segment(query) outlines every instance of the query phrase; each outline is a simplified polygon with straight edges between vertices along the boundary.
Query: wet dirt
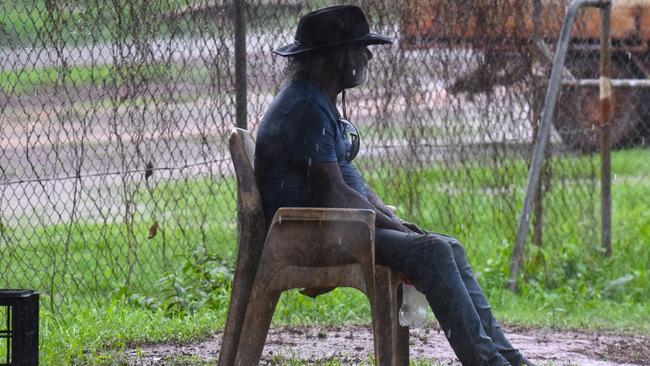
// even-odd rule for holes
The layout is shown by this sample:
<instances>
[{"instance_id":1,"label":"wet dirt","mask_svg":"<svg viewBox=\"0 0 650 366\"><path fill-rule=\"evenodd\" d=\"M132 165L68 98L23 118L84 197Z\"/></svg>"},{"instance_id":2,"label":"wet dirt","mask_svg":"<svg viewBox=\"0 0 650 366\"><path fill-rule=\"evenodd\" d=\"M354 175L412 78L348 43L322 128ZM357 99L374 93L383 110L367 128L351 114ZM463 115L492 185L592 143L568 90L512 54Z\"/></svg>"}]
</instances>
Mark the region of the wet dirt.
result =
<instances>
[{"instance_id":1,"label":"wet dirt","mask_svg":"<svg viewBox=\"0 0 650 366\"><path fill-rule=\"evenodd\" d=\"M512 344L519 349L530 359L540 365L573 365L596 366L625 365L650 365L650 336L626 335L600 331L558 331L538 329L506 327L505 330ZM282 360L297 359L309 364L334 359L345 365L357 365L367 360L373 353L371 328L359 326L346 326L344 327L314 327L274 328L269 331L260 364L265 365L275 365L282 364ZM128 357L133 365L164 365L169 363L172 358L180 355L210 362L216 362L221 341L221 334L217 334L210 338L199 342L184 344L164 344L140 346L138 350L127 351ZM452 365L460 365L442 332L436 327L410 330L410 360L427 360L433 364Z\"/></svg>"}]
</instances>

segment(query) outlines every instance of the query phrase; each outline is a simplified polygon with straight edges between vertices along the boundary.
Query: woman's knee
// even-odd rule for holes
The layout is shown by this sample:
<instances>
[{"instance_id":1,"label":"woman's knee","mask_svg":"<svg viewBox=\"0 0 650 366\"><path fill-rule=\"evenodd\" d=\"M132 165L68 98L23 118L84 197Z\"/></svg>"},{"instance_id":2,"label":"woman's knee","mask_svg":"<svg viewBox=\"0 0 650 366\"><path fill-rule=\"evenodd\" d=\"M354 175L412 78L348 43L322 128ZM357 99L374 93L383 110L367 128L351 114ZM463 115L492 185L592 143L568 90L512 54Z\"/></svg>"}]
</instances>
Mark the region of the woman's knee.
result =
<instances>
[{"instance_id":1,"label":"woman's knee","mask_svg":"<svg viewBox=\"0 0 650 366\"><path fill-rule=\"evenodd\" d=\"M471 267L467 258L465 249L461 243L456 239L452 238L449 242L453 255L455 261L458 267L461 272L466 271L471 271Z\"/></svg>"},{"instance_id":2,"label":"woman's knee","mask_svg":"<svg viewBox=\"0 0 650 366\"><path fill-rule=\"evenodd\" d=\"M455 262L461 267L465 267L469 265L466 257L466 253L464 248L460 241L453 237L443 235L435 234L430 234L434 239L439 242L444 242L446 247L448 247L450 252L453 257Z\"/></svg>"},{"instance_id":3,"label":"woman's knee","mask_svg":"<svg viewBox=\"0 0 650 366\"><path fill-rule=\"evenodd\" d=\"M447 240L438 236L431 235L427 235L427 246L428 252L439 258L442 257L448 257L452 258L454 256L452 244Z\"/></svg>"},{"instance_id":4,"label":"woman's knee","mask_svg":"<svg viewBox=\"0 0 650 366\"><path fill-rule=\"evenodd\" d=\"M447 241L440 238L429 235L421 235L417 240L416 250L412 252L413 256L412 266L409 266L407 276L417 285L423 286L423 282L429 282L438 283L445 280L449 271L457 271L457 269L451 246Z\"/></svg>"},{"instance_id":5,"label":"woman's knee","mask_svg":"<svg viewBox=\"0 0 650 366\"><path fill-rule=\"evenodd\" d=\"M454 255L454 257L458 259L466 257L466 253L464 248L462 244L456 239L451 237L449 241L448 241Z\"/></svg>"}]
</instances>

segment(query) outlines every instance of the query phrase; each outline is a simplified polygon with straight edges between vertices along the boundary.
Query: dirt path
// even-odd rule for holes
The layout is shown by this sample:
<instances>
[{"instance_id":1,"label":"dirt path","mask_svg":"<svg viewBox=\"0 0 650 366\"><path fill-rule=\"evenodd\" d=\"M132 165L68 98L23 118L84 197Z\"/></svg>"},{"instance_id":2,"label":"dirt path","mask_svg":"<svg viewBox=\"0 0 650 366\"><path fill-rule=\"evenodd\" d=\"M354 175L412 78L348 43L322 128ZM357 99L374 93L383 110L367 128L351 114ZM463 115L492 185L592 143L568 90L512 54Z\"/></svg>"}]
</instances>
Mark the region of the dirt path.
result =
<instances>
[{"instance_id":1,"label":"dirt path","mask_svg":"<svg viewBox=\"0 0 650 366\"><path fill-rule=\"evenodd\" d=\"M598 366L621 365L650 365L650 336L619 335L607 332L589 332L559 331L519 328L507 328L506 331L512 343L531 359L542 365L579 365ZM271 329L263 353L261 365L269 365L273 359L277 365L278 360L296 358L312 364L320 360L336 359L345 365L356 365L368 359L368 355L372 354L372 337L369 327L305 327ZM168 364L169 360L180 355L215 362L218 356L218 347L221 342L221 333L205 341L181 345L156 345L140 347L141 358L136 359L134 350L130 352L132 364L141 365L161 365ZM442 332L437 328L411 330L410 353L411 359L426 359L434 364L451 365L459 365Z\"/></svg>"}]
</instances>

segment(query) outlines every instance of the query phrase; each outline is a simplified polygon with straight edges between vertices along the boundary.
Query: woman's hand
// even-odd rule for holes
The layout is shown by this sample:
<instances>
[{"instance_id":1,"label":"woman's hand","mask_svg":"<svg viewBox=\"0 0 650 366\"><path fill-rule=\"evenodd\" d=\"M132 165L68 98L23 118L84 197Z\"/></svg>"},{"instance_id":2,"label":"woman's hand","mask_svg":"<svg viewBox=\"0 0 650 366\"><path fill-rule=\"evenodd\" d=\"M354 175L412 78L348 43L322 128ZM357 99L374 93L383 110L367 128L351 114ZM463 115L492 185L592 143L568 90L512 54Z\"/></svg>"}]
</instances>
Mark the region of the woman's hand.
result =
<instances>
[{"instance_id":1,"label":"woman's hand","mask_svg":"<svg viewBox=\"0 0 650 366\"><path fill-rule=\"evenodd\" d=\"M417 225L413 223L397 218L398 221L402 226L406 227L410 231L414 233L421 234L426 234L426 232Z\"/></svg>"}]
</instances>

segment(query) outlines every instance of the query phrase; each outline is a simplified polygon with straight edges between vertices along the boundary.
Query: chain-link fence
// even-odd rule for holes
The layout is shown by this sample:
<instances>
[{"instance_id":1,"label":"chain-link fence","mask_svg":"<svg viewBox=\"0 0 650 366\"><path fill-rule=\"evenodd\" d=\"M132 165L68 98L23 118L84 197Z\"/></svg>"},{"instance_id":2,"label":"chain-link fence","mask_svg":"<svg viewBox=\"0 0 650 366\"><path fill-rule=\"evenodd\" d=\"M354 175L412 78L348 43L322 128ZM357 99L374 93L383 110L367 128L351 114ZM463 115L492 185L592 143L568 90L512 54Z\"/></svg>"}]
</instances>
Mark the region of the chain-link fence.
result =
<instances>
[{"instance_id":1,"label":"chain-link fence","mask_svg":"<svg viewBox=\"0 0 650 366\"><path fill-rule=\"evenodd\" d=\"M20 0L0 5L0 168L2 173L0 231L0 286L38 288L54 310L66 304L102 304L120 289L147 294L159 277L176 270L190 253L198 249L216 253L227 263L235 262L235 182L225 139L235 123L235 99L232 3L224 1L198 0L68 2ZM357 0L368 14L373 29L395 39L394 46L374 46L368 85L348 92L348 114L359 126L363 141L358 164L368 182L404 215L434 230L460 236L473 256L486 259L509 258L526 183L527 168L566 1ZM562 248L567 239L586 247L599 246L599 168L596 155L586 154L598 150L598 88L567 86L562 88L540 191L534 205L530 241L540 247ZM284 59L271 54L272 49L291 42L299 14L333 3L329 1L256 0L247 2L248 125L253 131L283 79ZM648 49L650 4L641 1L615 13L613 48L614 77L646 78L650 64ZM638 146L628 155L646 151L650 130L648 89L637 88L615 89L612 140L616 148ZM567 61L566 81L598 77L598 13L587 11L576 28ZM622 190L650 177L631 174L613 188ZM634 226L614 227L634 239ZM485 242L499 243L497 252L486 250ZM504 273L495 276L505 282Z\"/></svg>"}]
</instances>

